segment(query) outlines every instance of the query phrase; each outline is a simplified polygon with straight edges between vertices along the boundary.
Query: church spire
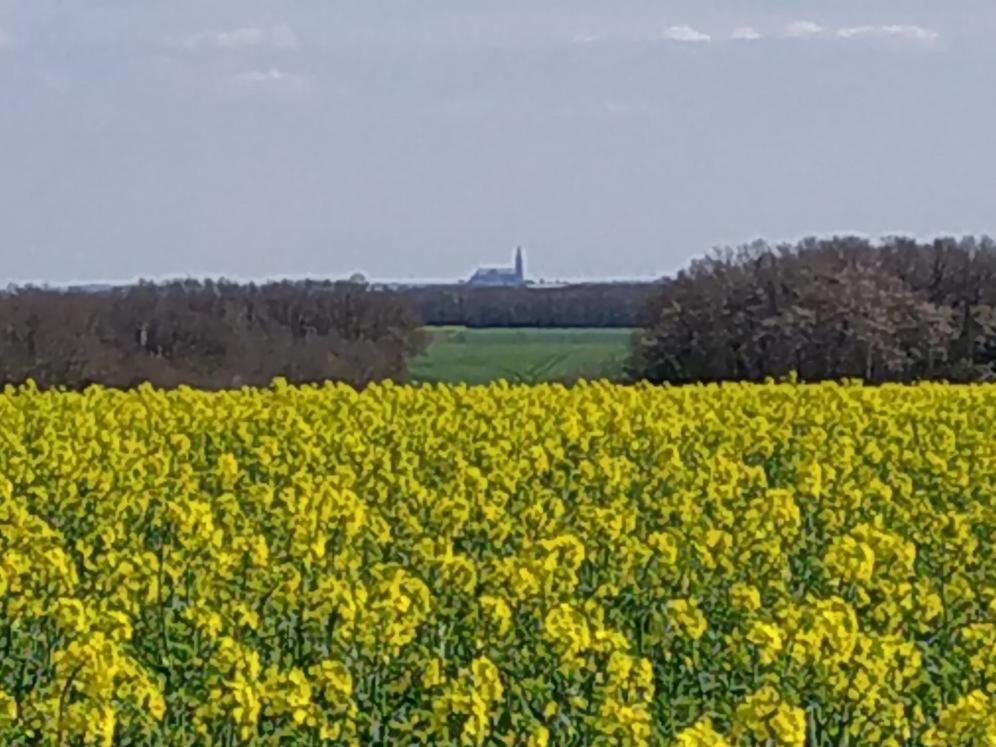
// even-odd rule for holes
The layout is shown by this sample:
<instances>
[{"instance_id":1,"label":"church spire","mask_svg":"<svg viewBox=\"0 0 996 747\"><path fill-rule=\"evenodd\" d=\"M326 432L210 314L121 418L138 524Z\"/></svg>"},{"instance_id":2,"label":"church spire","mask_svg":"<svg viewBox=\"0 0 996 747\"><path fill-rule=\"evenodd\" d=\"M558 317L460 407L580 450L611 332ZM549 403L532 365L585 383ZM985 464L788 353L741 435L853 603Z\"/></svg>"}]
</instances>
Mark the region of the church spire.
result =
<instances>
[{"instance_id":1,"label":"church spire","mask_svg":"<svg viewBox=\"0 0 996 747\"><path fill-rule=\"evenodd\" d=\"M516 249L515 262L515 270L517 278L520 283L525 281L525 276L524 263L521 245Z\"/></svg>"}]
</instances>

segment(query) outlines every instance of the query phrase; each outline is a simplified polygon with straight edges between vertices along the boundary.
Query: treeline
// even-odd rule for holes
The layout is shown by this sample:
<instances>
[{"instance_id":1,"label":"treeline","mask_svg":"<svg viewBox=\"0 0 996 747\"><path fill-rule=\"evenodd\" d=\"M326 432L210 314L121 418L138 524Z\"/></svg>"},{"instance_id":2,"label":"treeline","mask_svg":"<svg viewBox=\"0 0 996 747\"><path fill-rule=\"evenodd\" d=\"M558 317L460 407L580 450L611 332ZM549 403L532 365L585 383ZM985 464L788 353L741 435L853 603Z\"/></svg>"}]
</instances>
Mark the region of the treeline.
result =
<instances>
[{"instance_id":1,"label":"treeline","mask_svg":"<svg viewBox=\"0 0 996 747\"><path fill-rule=\"evenodd\" d=\"M267 384L280 375L295 383L341 380L359 386L381 379L405 380L409 359L428 344L418 315L401 296L346 283L288 282L259 285L190 281L158 285L146 283L99 292L19 288L0 294L0 384L20 384L30 377L41 387L61 386L76 389L92 384L126 388L147 381L162 388L183 384L210 389Z\"/></svg>"},{"instance_id":2,"label":"treeline","mask_svg":"<svg viewBox=\"0 0 996 747\"><path fill-rule=\"evenodd\" d=\"M637 335L631 369L633 377L658 382L705 382L727 380L758 380L796 373L801 380L857 378L872 382L936 379L975 381L996 379L996 243L988 237L946 238L923 243L909 238L892 238L876 243L857 237L837 237L829 239L808 239L792 245L770 246L762 242L718 251L696 262L660 287L646 311L647 327Z\"/></svg>"},{"instance_id":3,"label":"treeline","mask_svg":"<svg viewBox=\"0 0 996 747\"><path fill-rule=\"evenodd\" d=\"M638 327L627 378L679 383L763 379L796 373L801 380L857 378L872 382L942 379L957 381L996 381L996 242L987 237L945 238L927 242L895 237L878 242L847 236L771 246L763 242L718 250L661 283L585 284L557 287L501 288L430 286L388 291L357 283L287 282L252 285L207 281L148 283L96 292L22 288L0 293L0 385L18 384L30 378L43 387L81 388L93 383L126 388L145 381L164 388L184 384L210 389L267 384L278 375L296 383L338 380L361 386L379 379L407 380L409 361L429 344L422 325L463 325L471 327Z\"/></svg>"},{"instance_id":4,"label":"treeline","mask_svg":"<svg viewBox=\"0 0 996 747\"><path fill-rule=\"evenodd\" d=\"M642 317L655 290L653 283L586 283L565 286L545 287L482 287L451 285L426 286L402 289L403 293L427 325L456 325L472 327L598 327L613 328L642 326Z\"/></svg>"}]
</instances>

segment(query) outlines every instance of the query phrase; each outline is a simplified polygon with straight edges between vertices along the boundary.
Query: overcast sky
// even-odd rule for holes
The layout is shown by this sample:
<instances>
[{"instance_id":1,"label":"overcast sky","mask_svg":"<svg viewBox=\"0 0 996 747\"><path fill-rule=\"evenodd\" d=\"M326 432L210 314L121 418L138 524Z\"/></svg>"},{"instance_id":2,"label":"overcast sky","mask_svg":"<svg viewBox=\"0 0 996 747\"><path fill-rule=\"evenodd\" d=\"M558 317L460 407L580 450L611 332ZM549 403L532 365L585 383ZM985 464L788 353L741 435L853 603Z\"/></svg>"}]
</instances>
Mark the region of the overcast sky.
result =
<instances>
[{"instance_id":1,"label":"overcast sky","mask_svg":"<svg viewBox=\"0 0 996 747\"><path fill-rule=\"evenodd\" d=\"M340 276L359 269L374 278L463 277L479 264L507 263L517 243L526 249L530 274L541 278L649 276L672 271L716 244L840 231L918 234L991 232L996 218L996 3L988 0L540 0L0 0L0 280L82 281L171 276Z\"/></svg>"}]
</instances>

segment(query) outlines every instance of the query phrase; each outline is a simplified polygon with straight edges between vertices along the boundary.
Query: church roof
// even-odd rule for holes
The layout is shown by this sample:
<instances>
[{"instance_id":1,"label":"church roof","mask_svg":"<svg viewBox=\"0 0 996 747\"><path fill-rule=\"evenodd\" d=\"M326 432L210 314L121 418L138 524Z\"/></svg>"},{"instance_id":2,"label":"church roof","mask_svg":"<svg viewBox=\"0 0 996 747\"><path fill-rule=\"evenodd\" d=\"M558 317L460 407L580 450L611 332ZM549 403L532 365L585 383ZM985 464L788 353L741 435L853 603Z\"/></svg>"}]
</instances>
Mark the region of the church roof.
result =
<instances>
[{"instance_id":1,"label":"church roof","mask_svg":"<svg viewBox=\"0 0 996 747\"><path fill-rule=\"evenodd\" d=\"M508 267L484 267L477 270L470 279L470 283L516 284L520 284L521 279L516 269Z\"/></svg>"},{"instance_id":2,"label":"church roof","mask_svg":"<svg viewBox=\"0 0 996 747\"><path fill-rule=\"evenodd\" d=\"M479 269L475 272L474 277L503 277L518 278L516 268L497 267L484 267Z\"/></svg>"}]
</instances>

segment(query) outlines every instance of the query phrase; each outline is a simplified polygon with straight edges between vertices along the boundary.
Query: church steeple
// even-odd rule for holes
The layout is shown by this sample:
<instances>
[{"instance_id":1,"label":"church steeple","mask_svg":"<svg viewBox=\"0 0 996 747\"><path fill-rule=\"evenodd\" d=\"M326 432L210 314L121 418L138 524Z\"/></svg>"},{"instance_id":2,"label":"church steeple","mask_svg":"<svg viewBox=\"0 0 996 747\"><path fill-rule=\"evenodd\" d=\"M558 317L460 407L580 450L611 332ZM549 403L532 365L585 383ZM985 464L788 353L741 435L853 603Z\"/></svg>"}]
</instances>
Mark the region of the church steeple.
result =
<instances>
[{"instance_id":1,"label":"church steeple","mask_svg":"<svg viewBox=\"0 0 996 747\"><path fill-rule=\"evenodd\" d=\"M517 278L520 283L525 281L525 277L524 262L521 245L516 249L515 262L515 270Z\"/></svg>"}]
</instances>

